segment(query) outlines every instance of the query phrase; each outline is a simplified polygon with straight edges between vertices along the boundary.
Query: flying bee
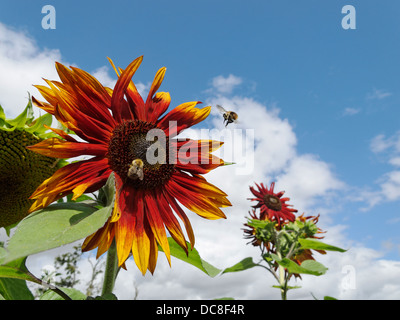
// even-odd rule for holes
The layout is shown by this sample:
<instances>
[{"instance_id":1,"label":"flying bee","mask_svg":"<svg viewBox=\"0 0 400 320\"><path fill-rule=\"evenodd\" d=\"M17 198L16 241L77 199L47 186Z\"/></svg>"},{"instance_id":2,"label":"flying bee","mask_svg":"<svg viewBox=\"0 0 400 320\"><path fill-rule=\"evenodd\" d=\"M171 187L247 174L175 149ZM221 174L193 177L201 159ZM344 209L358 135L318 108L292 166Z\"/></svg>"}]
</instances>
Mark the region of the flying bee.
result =
<instances>
[{"instance_id":1,"label":"flying bee","mask_svg":"<svg viewBox=\"0 0 400 320\"><path fill-rule=\"evenodd\" d=\"M237 113L233 112L234 111L229 111L225 110L222 106L218 105L216 105L216 106L221 113L223 114L224 122L224 124L226 120L226 124L225 126L226 128L228 124L233 123L237 123L238 121L237 122L238 117Z\"/></svg>"},{"instance_id":2,"label":"flying bee","mask_svg":"<svg viewBox=\"0 0 400 320\"><path fill-rule=\"evenodd\" d=\"M143 180L144 176L144 170L143 172L144 165L143 161L140 159L136 159L132 161L132 162L129 166L128 174L127 175L129 179L135 180L139 178L141 180Z\"/></svg>"}]
</instances>

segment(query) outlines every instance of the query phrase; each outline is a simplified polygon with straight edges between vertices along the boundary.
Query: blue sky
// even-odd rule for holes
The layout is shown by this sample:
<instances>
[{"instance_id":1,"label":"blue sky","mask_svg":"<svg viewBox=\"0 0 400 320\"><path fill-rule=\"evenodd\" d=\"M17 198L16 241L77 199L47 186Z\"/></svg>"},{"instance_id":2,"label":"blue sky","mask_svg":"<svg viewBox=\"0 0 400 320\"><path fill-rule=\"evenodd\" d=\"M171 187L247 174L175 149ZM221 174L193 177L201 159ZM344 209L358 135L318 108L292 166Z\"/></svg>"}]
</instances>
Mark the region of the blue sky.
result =
<instances>
[{"instance_id":1,"label":"blue sky","mask_svg":"<svg viewBox=\"0 0 400 320\"><path fill-rule=\"evenodd\" d=\"M286 120L290 127L286 132L295 136L296 142L288 148L294 152L276 171L255 167L256 173L245 181L249 186L258 176L257 171L265 173L266 184L281 177L286 182L295 169L287 169L285 165L295 168L294 159L304 159L304 155L311 155L318 165L326 164L327 179L314 187L322 187L321 192L314 191L312 202L300 201L313 214L324 212L329 225L339 228L343 245L355 243L359 246L385 253L381 258L398 261L400 252L399 220L400 180L396 175L399 169L400 141L399 119L400 92L399 81L400 67L398 60L400 53L400 3L392 0L336 1L303 0L299 1L158 1L71 1L2 1L0 13L0 22L11 32L22 34L33 42L34 53L22 55L27 61L45 51L47 61L55 57L90 72L107 67L107 79L115 77L105 58L110 56L121 68L140 55L144 55L144 62L134 78L146 86L160 67L167 66L167 73L161 89L172 94L172 107L186 101L200 100L208 104L227 101L244 113L250 113L262 105L269 113L278 108L280 113L270 123L282 129ZM44 30L41 25L43 5L52 4L56 10L56 30ZM356 10L356 30L343 30L341 23L344 16L341 12L343 5L353 5ZM215 126L221 120L214 114L203 126ZM230 87L225 91L213 81L219 77ZM262 140L262 127L254 127L256 136ZM280 135L276 135L273 142L279 152ZM296 194L296 185L281 188ZM252 128L251 123L245 120L239 128ZM42 84L40 71L32 84ZM255 164L262 166L261 151ZM311 168L310 183L317 179ZM230 75L238 81L232 85L228 80ZM2 92L5 96L8 90L2 82ZM0 70L0 77L5 81L6 74ZM0 103L4 104L8 101L0 96ZM288 141L285 136L282 140L282 147ZM14 107L3 105L6 110Z\"/></svg>"}]
</instances>

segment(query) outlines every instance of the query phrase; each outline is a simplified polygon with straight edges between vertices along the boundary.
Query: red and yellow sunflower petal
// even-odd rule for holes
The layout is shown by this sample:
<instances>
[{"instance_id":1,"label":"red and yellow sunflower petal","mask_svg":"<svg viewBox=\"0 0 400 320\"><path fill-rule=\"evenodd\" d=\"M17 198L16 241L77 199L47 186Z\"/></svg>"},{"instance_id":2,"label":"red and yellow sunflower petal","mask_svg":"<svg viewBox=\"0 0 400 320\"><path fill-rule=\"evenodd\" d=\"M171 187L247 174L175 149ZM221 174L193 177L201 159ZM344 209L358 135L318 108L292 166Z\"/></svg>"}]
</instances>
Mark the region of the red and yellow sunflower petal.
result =
<instances>
[{"instance_id":1,"label":"red and yellow sunflower petal","mask_svg":"<svg viewBox=\"0 0 400 320\"><path fill-rule=\"evenodd\" d=\"M189 139L183 142L181 141L172 141L173 150L178 150L177 156L175 160L177 168L194 174L204 174L224 164L224 160L210 153L216 150L222 146L223 142L216 141L210 140L189 140Z\"/></svg>"},{"instance_id":2,"label":"red and yellow sunflower petal","mask_svg":"<svg viewBox=\"0 0 400 320\"><path fill-rule=\"evenodd\" d=\"M59 63L56 63L56 68L66 90L73 96L75 101L74 105L78 107L80 111L93 118L107 124L112 127L116 124L114 120L109 112L109 107L111 103L111 97L102 85L92 76L88 73L78 68L74 67L70 69Z\"/></svg>"},{"instance_id":3,"label":"red and yellow sunflower petal","mask_svg":"<svg viewBox=\"0 0 400 320\"><path fill-rule=\"evenodd\" d=\"M115 181L115 190L116 190L114 202L114 206L112 214L110 218L110 222L117 222L120 218L122 213L120 199L121 192L124 184L123 180L122 180L118 174L114 173Z\"/></svg>"},{"instance_id":4,"label":"red and yellow sunflower petal","mask_svg":"<svg viewBox=\"0 0 400 320\"><path fill-rule=\"evenodd\" d=\"M193 148L193 149L205 154L214 152L215 151L219 149L224 143L224 142L213 140L204 140L180 139L178 140L171 140L171 144L179 150L181 148L185 146L189 149Z\"/></svg>"},{"instance_id":5,"label":"red and yellow sunflower petal","mask_svg":"<svg viewBox=\"0 0 400 320\"><path fill-rule=\"evenodd\" d=\"M148 235L152 233L145 229L150 229L145 227L145 223L144 206L141 198L138 204L138 209L136 213L136 221L135 230L134 234L135 234L132 245L132 254L135 262L137 266L144 276L149 265L151 250L151 241Z\"/></svg>"},{"instance_id":6,"label":"red and yellow sunflower petal","mask_svg":"<svg viewBox=\"0 0 400 320\"><path fill-rule=\"evenodd\" d=\"M129 212L126 213L124 212L116 223L116 227L115 236L117 252L118 260L118 264L119 266L126 261L132 249L136 219L135 215Z\"/></svg>"},{"instance_id":7,"label":"red and yellow sunflower petal","mask_svg":"<svg viewBox=\"0 0 400 320\"><path fill-rule=\"evenodd\" d=\"M114 238L114 225L108 220L105 225L97 231L85 239L82 245L82 252L89 251L98 248L96 257L98 258L108 250Z\"/></svg>"},{"instance_id":8,"label":"red and yellow sunflower petal","mask_svg":"<svg viewBox=\"0 0 400 320\"><path fill-rule=\"evenodd\" d=\"M116 224L117 226L116 238L118 259L120 265L125 262L130 252L132 252L135 262L142 274L145 274L148 264L150 251L148 238L143 228L144 214L144 208L141 190L137 190L127 184L122 184L120 193L118 192L119 196L116 200L119 204L119 208L121 212L120 216ZM120 187L118 182L117 187Z\"/></svg>"},{"instance_id":9,"label":"red and yellow sunflower petal","mask_svg":"<svg viewBox=\"0 0 400 320\"><path fill-rule=\"evenodd\" d=\"M48 129L59 135L61 137L67 141L72 142L79 142L76 139L69 135L67 133L60 129L54 128L52 128L44 124L43 126L47 129Z\"/></svg>"},{"instance_id":10,"label":"red and yellow sunflower petal","mask_svg":"<svg viewBox=\"0 0 400 320\"><path fill-rule=\"evenodd\" d=\"M172 178L176 182L181 186L185 188L190 191L196 192L200 195L205 196L216 199L220 198L225 199L224 203L226 204L225 207L231 205L229 201L226 198L227 194L220 189L214 185L208 182L205 178L200 175L195 175L191 176L187 173L177 171Z\"/></svg>"},{"instance_id":11,"label":"red and yellow sunflower petal","mask_svg":"<svg viewBox=\"0 0 400 320\"><path fill-rule=\"evenodd\" d=\"M161 119L158 122L157 126L166 132L167 136L172 137L178 135L181 131L194 125L202 121L207 118L211 111L211 107L207 107L200 109L195 106L201 102L195 101L181 104L172 110L166 115Z\"/></svg>"},{"instance_id":12,"label":"red and yellow sunflower petal","mask_svg":"<svg viewBox=\"0 0 400 320\"><path fill-rule=\"evenodd\" d=\"M107 143L110 136L113 128L104 123L81 112L73 107L57 105L56 110L56 118L60 119L63 123L67 127L72 130L80 137L85 140L89 142L96 143Z\"/></svg>"},{"instance_id":13,"label":"red and yellow sunflower petal","mask_svg":"<svg viewBox=\"0 0 400 320\"><path fill-rule=\"evenodd\" d=\"M33 95L32 97L32 101L36 106L53 115L54 115L55 111L55 106L49 103L38 101ZM48 89L47 87L41 86L34 86L37 87L43 96L45 96L44 91L44 89Z\"/></svg>"},{"instance_id":14,"label":"red and yellow sunflower petal","mask_svg":"<svg viewBox=\"0 0 400 320\"><path fill-rule=\"evenodd\" d=\"M170 101L170 97L168 93L161 93L157 95L156 93L159 88L160 87L165 75L166 69L164 66L163 68L159 69L155 76L155 77L150 88L146 102L147 115L146 120L150 122L155 122L162 113L166 110L165 107L168 108Z\"/></svg>"},{"instance_id":15,"label":"red and yellow sunflower petal","mask_svg":"<svg viewBox=\"0 0 400 320\"><path fill-rule=\"evenodd\" d=\"M118 259L120 266L126 259L131 251L135 262L135 263L144 276L147 269L154 270L157 259L157 255L152 248L156 244L153 233L146 219L147 217L143 200L144 195L142 190L137 190L125 184L120 193L118 201L121 211L121 216L116 223L117 227L116 238Z\"/></svg>"},{"instance_id":16,"label":"red and yellow sunflower petal","mask_svg":"<svg viewBox=\"0 0 400 320\"><path fill-rule=\"evenodd\" d=\"M102 103L103 109L108 108L111 104L111 98L112 94L94 77L87 72L81 69L71 66L71 68L77 76L78 84L82 89L86 89L85 92L94 96L97 101ZM107 118L111 115L107 112Z\"/></svg>"},{"instance_id":17,"label":"red and yellow sunflower petal","mask_svg":"<svg viewBox=\"0 0 400 320\"><path fill-rule=\"evenodd\" d=\"M99 176L97 177L92 179L84 183L80 184L72 190L73 195L72 200L76 200L77 199L84 193L89 191L90 190L88 189L94 185L102 185L105 179L104 176ZM110 170L108 173L107 171L107 177L111 172ZM96 190L99 188L97 187L94 189Z\"/></svg>"},{"instance_id":18,"label":"red and yellow sunflower petal","mask_svg":"<svg viewBox=\"0 0 400 320\"><path fill-rule=\"evenodd\" d=\"M122 72L118 79L114 89L111 101L111 109L113 113L114 118L119 124L122 120L127 119L132 119L130 112L130 110L126 110L126 104L123 103L125 94L130 83L132 77L140 65L144 57L139 57L129 64L127 68Z\"/></svg>"},{"instance_id":19,"label":"red and yellow sunflower petal","mask_svg":"<svg viewBox=\"0 0 400 320\"><path fill-rule=\"evenodd\" d=\"M157 92L151 101L150 101L146 104L148 112L147 115L147 121L152 123L156 122L159 117L167 110L170 104L171 100L170 94L167 92Z\"/></svg>"},{"instance_id":20,"label":"red and yellow sunflower petal","mask_svg":"<svg viewBox=\"0 0 400 320\"><path fill-rule=\"evenodd\" d=\"M40 209L59 199L67 194L71 193L73 189L77 188L81 184L85 184L86 190L95 184L97 186L105 183L111 171L108 167L108 160L103 158L100 159L96 158L90 159L70 164L57 170L53 176L43 182L31 196L30 198L36 200L30 209L30 212Z\"/></svg>"},{"instance_id":21,"label":"red and yellow sunflower petal","mask_svg":"<svg viewBox=\"0 0 400 320\"><path fill-rule=\"evenodd\" d=\"M165 189L163 192L166 199L174 211L179 217L183 222L188 236L191 244L191 248L193 249L195 243L195 239L193 230L190 221L185 213L176 201L174 197L169 194Z\"/></svg>"},{"instance_id":22,"label":"red and yellow sunflower petal","mask_svg":"<svg viewBox=\"0 0 400 320\"><path fill-rule=\"evenodd\" d=\"M146 102L146 106L150 101L152 101L154 95L160 87L165 75L166 69L165 67L161 68L157 71L157 72L150 88Z\"/></svg>"},{"instance_id":23,"label":"red and yellow sunflower petal","mask_svg":"<svg viewBox=\"0 0 400 320\"><path fill-rule=\"evenodd\" d=\"M203 217L211 220L223 218L226 218L225 214L219 209L222 207L230 206L231 204L222 191L215 192L215 187L210 184L206 185L196 176L190 179L186 178L184 183L182 183L184 179L177 179L175 174L165 185L167 191L188 209Z\"/></svg>"},{"instance_id":24,"label":"red and yellow sunflower petal","mask_svg":"<svg viewBox=\"0 0 400 320\"><path fill-rule=\"evenodd\" d=\"M145 104L142 98L133 82L134 81L130 81L128 86L126 90L126 94L127 102L123 100L122 102L124 106L123 107L126 113L124 118L138 119L142 120L146 120L146 111ZM108 59L110 63L114 69L118 77L122 74L124 70L120 68L117 69L112 60L109 57Z\"/></svg>"},{"instance_id":25,"label":"red and yellow sunflower petal","mask_svg":"<svg viewBox=\"0 0 400 320\"><path fill-rule=\"evenodd\" d=\"M47 156L57 158L69 158L78 156L83 155L90 155L101 156L106 154L107 150L107 146L103 144L94 144L78 142L72 142L63 140L56 138L49 138L31 146L27 146L27 148L37 153Z\"/></svg>"},{"instance_id":26,"label":"red and yellow sunflower petal","mask_svg":"<svg viewBox=\"0 0 400 320\"><path fill-rule=\"evenodd\" d=\"M95 143L101 143L107 140L113 128L110 124L103 122L84 113L77 107L79 104L78 100L67 90L61 88L63 84L59 84L59 89L54 85L57 81L47 81L46 81L50 87L52 95L54 96L54 101L51 100L54 106L52 113L61 123L73 131L84 140Z\"/></svg>"},{"instance_id":27,"label":"red and yellow sunflower petal","mask_svg":"<svg viewBox=\"0 0 400 320\"><path fill-rule=\"evenodd\" d=\"M170 207L168 200L164 196L162 191L156 193L158 208L159 206L159 212L162 220L170 234L177 244L182 247L187 254L188 252L186 240L183 233L179 223Z\"/></svg>"},{"instance_id":28,"label":"red and yellow sunflower petal","mask_svg":"<svg viewBox=\"0 0 400 320\"><path fill-rule=\"evenodd\" d=\"M156 198L154 192L148 191L144 193L145 208L147 220L154 236L158 243L161 247L165 254L170 265L171 265L170 250L163 221L159 212L159 209L157 205Z\"/></svg>"},{"instance_id":29,"label":"red and yellow sunflower petal","mask_svg":"<svg viewBox=\"0 0 400 320\"><path fill-rule=\"evenodd\" d=\"M153 274L155 270L158 257L158 245L155 237L153 233L149 231L148 235L150 242L150 252L149 257L148 270Z\"/></svg>"}]
</instances>

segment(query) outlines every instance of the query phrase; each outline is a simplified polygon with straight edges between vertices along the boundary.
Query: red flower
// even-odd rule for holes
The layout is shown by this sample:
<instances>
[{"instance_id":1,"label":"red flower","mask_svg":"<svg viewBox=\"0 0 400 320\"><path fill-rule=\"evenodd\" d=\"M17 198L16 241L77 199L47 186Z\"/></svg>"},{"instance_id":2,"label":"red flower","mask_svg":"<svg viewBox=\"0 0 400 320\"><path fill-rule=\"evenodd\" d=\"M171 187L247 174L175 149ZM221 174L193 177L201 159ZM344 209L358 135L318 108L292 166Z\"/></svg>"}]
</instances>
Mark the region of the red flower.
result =
<instances>
[{"instance_id":1,"label":"red flower","mask_svg":"<svg viewBox=\"0 0 400 320\"><path fill-rule=\"evenodd\" d=\"M89 159L69 164L59 170L39 187L30 198L36 199L30 211L45 207L54 201L70 193L76 198L86 192L92 192L104 185L110 174L114 172L116 180L116 199L113 214L103 227L84 241L83 251L98 248L98 256L107 251L114 238L116 242L119 265L123 265L131 252L138 267L144 275L148 269L153 274L156 264L159 244L162 248L170 264L170 253L166 230L187 253L186 241L178 217L185 227L192 248L194 244L194 234L189 220L178 203L207 219L226 218L220 208L231 205L224 192L206 181L202 175L224 164L225 162L210 153L222 146L221 142L205 140L178 140L173 138L185 129L203 121L209 114L212 107L197 108L198 101L184 103L165 114L170 104L170 93L157 92L164 77L166 68L159 69L151 86L147 99L143 100L131 79L143 60L139 57L127 66L125 70L117 69L110 60L119 77L114 90L104 87L88 73L75 67L68 68L58 62L56 66L61 82L45 80L50 87L36 86L48 102L40 102L34 99L35 104L53 115L66 127L71 130L85 142L79 142L60 129L51 129L61 137L49 139L30 147L35 152L57 158L69 158L84 155L94 156ZM159 158L156 162L149 161L146 152L161 140L149 141L146 135L154 129L165 133L165 144L160 143L157 150ZM181 152L181 148L197 151L193 153Z\"/></svg>"},{"instance_id":2,"label":"red flower","mask_svg":"<svg viewBox=\"0 0 400 320\"><path fill-rule=\"evenodd\" d=\"M258 190L256 190L252 187L249 188L253 194L256 198L251 198L250 201L258 201L257 205L253 206L253 208L260 208L260 220L265 220L266 216L270 221L276 220L279 225L284 221L294 221L296 217L294 213L298 211L296 209L288 208L292 206L285 203L291 199L289 198L282 198L284 192L282 191L274 194L274 187L275 183L273 181L269 189L262 184L260 185L256 184Z\"/></svg>"}]
</instances>

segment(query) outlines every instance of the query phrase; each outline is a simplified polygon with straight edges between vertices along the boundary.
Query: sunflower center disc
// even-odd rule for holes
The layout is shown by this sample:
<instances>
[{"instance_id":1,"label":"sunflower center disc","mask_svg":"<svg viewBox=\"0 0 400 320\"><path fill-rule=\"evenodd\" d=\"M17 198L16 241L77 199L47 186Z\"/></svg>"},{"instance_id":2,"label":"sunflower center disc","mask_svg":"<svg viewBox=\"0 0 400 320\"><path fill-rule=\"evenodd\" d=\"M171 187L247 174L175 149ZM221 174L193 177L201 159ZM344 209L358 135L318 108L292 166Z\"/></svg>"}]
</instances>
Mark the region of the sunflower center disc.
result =
<instances>
[{"instance_id":1,"label":"sunflower center disc","mask_svg":"<svg viewBox=\"0 0 400 320\"><path fill-rule=\"evenodd\" d=\"M268 208L273 210L275 211L279 211L282 209L282 205L280 199L277 197L272 195L266 194L263 199L265 204Z\"/></svg>"},{"instance_id":2,"label":"sunflower center disc","mask_svg":"<svg viewBox=\"0 0 400 320\"><path fill-rule=\"evenodd\" d=\"M122 178L124 183L128 183L135 188L150 189L161 185L168 181L174 171L175 165L169 164L168 151L168 138L166 138L165 145L156 139L152 141L147 139L149 130L157 128L154 124L138 120L130 120L120 124L114 129L109 143L108 152L108 160L110 168ZM143 163L143 180L137 179L128 179L128 172L132 164L132 160L141 159Z\"/></svg>"}]
</instances>

